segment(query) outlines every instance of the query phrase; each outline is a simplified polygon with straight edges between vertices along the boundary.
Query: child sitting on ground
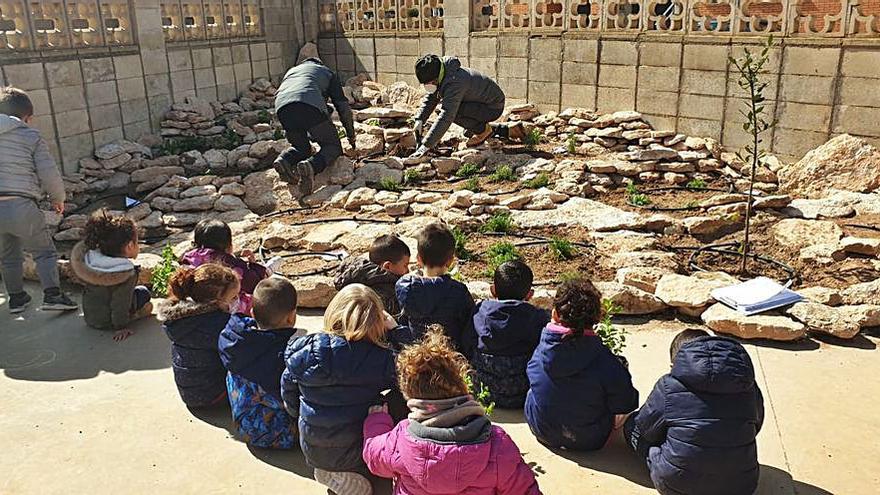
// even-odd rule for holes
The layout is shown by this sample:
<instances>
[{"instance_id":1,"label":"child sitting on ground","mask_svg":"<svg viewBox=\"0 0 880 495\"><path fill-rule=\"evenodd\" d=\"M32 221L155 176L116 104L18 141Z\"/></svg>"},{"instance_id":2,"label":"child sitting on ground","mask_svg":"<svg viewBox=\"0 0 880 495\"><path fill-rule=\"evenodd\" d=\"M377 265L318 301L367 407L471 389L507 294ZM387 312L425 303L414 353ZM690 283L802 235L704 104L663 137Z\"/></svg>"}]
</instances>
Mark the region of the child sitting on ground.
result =
<instances>
[{"instance_id":1,"label":"child sitting on ground","mask_svg":"<svg viewBox=\"0 0 880 495\"><path fill-rule=\"evenodd\" d=\"M196 268L180 267L168 281L169 299L159 306L158 319L163 322L163 328L172 343L172 365L176 384L183 402L190 407L201 407L215 405L223 402L227 395L225 382L226 372L218 352L218 337L229 321L231 309L240 289L239 279L232 270L218 264L206 264Z\"/></svg>"},{"instance_id":2,"label":"child sitting on ground","mask_svg":"<svg viewBox=\"0 0 880 495\"><path fill-rule=\"evenodd\" d=\"M663 494L693 493L736 494L753 493L757 488L759 476L756 440L764 419L763 395L756 383L752 362L744 347L732 339L711 336L702 330L687 329L675 337L670 348L671 372L660 378L643 406L625 422L624 436L636 452L646 460L656 489Z\"/></svg>"},{"instance_id":3,"label":"child sitting on ground","mask_svg":"<svg viewBox=\"0 0 880 495\"><path fill-rule=\"evenodd\" d=\"M451 348L451 344L440 328L431 328L422 342L405 348L398 357L397 365L400 386L410 409L409 418L395 425L385 405L372 407L363 425L364 444L363 457L372 474L395 480L394 494L421 495L440 494L507 494L514 495L541 494L534 475L521 456L517 446L501 427L492 425L483 407L470 396L464 378L469 372L466 359Z\"/></svg>"},{"instance_id":4,"label":"child sitting on ground","mask_svg":"<svg viewBox=\"0 0 880 495\"><path fill-rule=\"evenodd\" d=\"M223 221L214 219L205 219L198 223L194 231L194 244L195 248L185 253L181 260L181 264L196 267L206 263L218 263L231 269L237 274L241 283L241 287L237 305L232 312L250 315L252 306L252 295L257 283L271 275L265 266L256 263L253 251L245 250L239 253L248 260L234 256L233 251L232 233L229 226Z\"/></svg>"},{"instance_id":5,"label":"child sitting on ground","mask_svg":"<svg viewBox=\"0 0 880 495\"><path fill-rule=\"evenodd\" d=\"M294 329L297 316L297 292L292 283L284 278L272 277L258 283L253 296L253 318L234 314L220 335L219 342L220 357L227 371L226 385L234 423L240 439L250 445L266 448L290 449L296 447L297 437L296 419L291 417L285 409L281 398L280 381L284 368L284 352L291 338L305 335L306 331Z\"/></svg>"},{"instance_id":6,"label":"child sitting on ground","mask_svg":"<svg viewBox=\"0 0 880 495\"><path fill-rule=\"evenodd\" d=\"M423 228L417 235L417 261L422 270L422 274L406 274L396 283L396 294L401 307L400 323L409 327L415 339L419 339L426 331L429 325L437 324L443 327L446 335L450 337L456 350L470 357L474 346L473 317L475 303L467 287L462 283L455 280L447 273L455 260L455 239L450 229L440 223L433 223Z\"/></svg>"},{"instance_id":7,"label":"child sitting on ground","mask_svg":"<svg viewBox=\"0 0 880 495\"><path fill-rule=\"evenodd\" d=\"M315 469L315 479L338 495L369 495L372 491L362 455L363 442L362 425L370 406L379 402L381 392L397 388L394 357L386 342L386 333L397 325L383 309L381 298L371 289L359 283L345 286L332 300L324 313L324 332L305 336L292 341L285 353L286 367L281 380L282 395L285 406L292 416L299 416L300 444L307 463Z\"/></svg>"},{"instance_id":8,"label":"child sitting on ground","mask_svg":"<svg viewBox=\"0 0 880 495\"><path fill-rule=\"evenodd\" d=\"M495 271L491 294L498 299L479 302L473 319L477 340L477 348L471 360L478 381L490 389L492 400L501 408L522 408L529 388L526 367L540 339L542 330L550 320L549 313L528 303L532 296L533 273L527 264L519 260L504 262Z\"/></svg>"},{"instance_id":9,"label":"child sitting on ground","mask_svg":"<svg viewBox=\"0 0 880 495\"><path fill-rule=\"evenodd\" d=\"M60 290L60 280L57 264L57 253L43 214L37 203L47 196L55 212L59 215L64 213L66 192L60 171L38 129L30 126L34 117L34 106L27 93L16 88L0 86L0 271L7 290L10 314L23 313L31 301L31 296L23 289L23 249L32 254L43 291L42 310L76 310L78 305Z\"/></svg>"},{"instance_id":10,"label":"child sitting on ground","mask_svg":"<svg viewBox=\"0 0 880 495\"><path fill-rule=\"evenodd\" d=\"M112 216L102 209L92 214L85 226L85 239L74 246L70 258L71 267L75 275L83 282L82 305L84 318L88 326L101 330L114 330L114 340L121 341L134 332L126 327L131 322L152 313L151 294L147 287L137 285L139 269L130 261L139 255L138 232L134 221L124 216Z\"/></svg>"},{"instance_id":11,"label":"child sitting on ground","mask_svg":"<svg viewBox=\"0 0 880 495\"><path fill-rule=\"evenodd\" d=\"M409 272L409 265L411 253L409 248L397 235L383 235L374 240L371 246L367 257L352 257L345 261L340 267L334 282L336 289L340 291L344 286L354 283L359 283L370 287L381 297L387 312L393 315L399 314L400 308L395 292L395 285L398 279Z\"/></svg>"},{"instance_id":12,"label":"child sitting on ground","mask_svg":"<svg viewBox=\"0 0 880 495\"><path fill-rule=\"evenodd\" d=\"M601 319L601 296L592 283L584 279L576 279L560 284L554 299L551 323L543 330L539 344L526 369L530 385L525 406L525 416L531 430L540 442L550 447L557 447L573 450L598 450L605 445L613 429L620 428L627 414L638 406L638 393L633 386L629 372L619 359L613 355L592 329Z\"/></svg>"}]
</instances>

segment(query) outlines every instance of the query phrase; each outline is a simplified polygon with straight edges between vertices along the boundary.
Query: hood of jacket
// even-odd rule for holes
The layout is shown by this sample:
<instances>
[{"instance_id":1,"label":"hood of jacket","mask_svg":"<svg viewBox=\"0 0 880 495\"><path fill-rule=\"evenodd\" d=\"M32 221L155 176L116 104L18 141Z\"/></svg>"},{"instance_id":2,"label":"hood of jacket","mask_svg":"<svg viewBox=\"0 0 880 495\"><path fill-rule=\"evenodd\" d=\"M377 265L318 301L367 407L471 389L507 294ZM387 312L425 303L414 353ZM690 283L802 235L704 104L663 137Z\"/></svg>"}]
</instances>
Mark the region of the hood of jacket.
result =
<instances>
[{"instance_id":1,"label":"hood of jacket","mask_svg":"<svg viewBox=\"0 0 880 495\"><path fill-rule=\"evenodd\" d=\"M386 285L394 285L399 277L369 260L367 257L359 256L348 260L341 267L334 281L337 290L345 286L353 283L357 283L369 286Z\"/></svg>"},{"instance_id":2,"label":"hood of jacket","mask_svg":"<svg viewBox=\"0 0 880 495\"><path fill-rule=\"evenodd\" d=\"M586 335L577 337L552 331L545 328L542 333L541 340L545 352L540 354L536 352L532 359L538 359L549 376L556 378L561 378L575 375L587 368L604 353L610 353L598 337Z\"/></svg>"},{"instance_id":3,"label":"hood of jacket","mask_svg":"<svg viewBox=\"0 0 880 495\"><path fill-rule=\"evenodd\" d=\"M458 57L453 56L443 57L443 61L445 68L445 74L448 74L452 72L456 71L462 67L462 65ZM442 80L441 83L442 86Z\"/></svg>"},{"instance_id":4,"label":"hood of jacket","mask_svg":"<svg viewBox=\"0 0 880 495\"><path fill-rule=\"evenodd\" d=\"M459 292L463 293L467 291L465 286L453 280L449 274L438 277L426 277L415 275L406 275L400 278L396 285L396 293L402 308L411 316L424 315L435 315L441 312L445 312Z\"/></svg>"},{"instance_id":5,"label":"hood of jacket","mask_svg":"<svg viewBox=\"0 0 880 495\"><path fill-rule=\"evenodd\" d=\"M350 342L339 336L324 333L308 334L291 342L286 352L287 369L301 386L314 387L325 387L339 385L354 387L361 385L372 385L385 377L395 376L394 363L390 350L375 345L367 341ZM379 367L389 369L377 369Z\"/></svg>"},{"instance_id":6,"label":"hood of jacket","mask_svg":"<svg viewBox=\"0 0 880 495\"><path fill-rule=\"evenodd\" d=\"M161 322L169 323L186 318L207 314L217 311L221 311L214 302L206 303L198 303L190 299L178 301L174 301L166 299L157 304L157 319Z\"/></svg>"},{"instance_id":7,"label":"hood of jacket","mask_svg":"<svg viewBox=\"0 0 880 495\"><path fill-rule=\"evenodd\" d=\"M4 114L0 114L0 134L6 133L21 127L29 127L23 121L16 117L11 116Z\"/></svg>"},{"instance_id":8,"label":"hood of jacket","mask_svg":"<svg viewBox=\"0 0 880 495\"><path fill-rule=\"evenodd\" d=\"M486 476L490 464L493 460L493 446L490 440L493 432L493 427L488 417L473 417L459 425L447 428L426 427L415 421L409 419L405 439L409 440L400 452L403 457L415 461L407 463L409 474L425 488L427 493L456 493L475 485L477 481ZM455 487L454 491L443 490L435 492L436 487ZM423 462L425 458L435 459L435 462Z\"/></svg>"},{"instance_id":9,"label":"hood of jacket","mask_svg":"<svg viewBox=\"0 0 880 495\"><path fill-rule=\"evenodd\" d=\"M77 277L86 284L98 286L113 286L121 284L131 278L135 273L135 268L131 261L125 258L108 257L95 250L90 250L82 240L76 244L71 252L70 259L71 268Z\"/></svg>"},{"instance_id":10,"label":"hood of jacket","mask_svg":"<svg viewBox=\"0 0 880 495\"><path fill-rule=\"evenodd\" d=\"M687 343L678 351L670 374L692 390L728 394L737 394L752 390L755 384L755 375L752 361L743 346L732 339L721 337L703 337Z\"/></svg>"},{"instance_id":11,"label":"hood of jacket","mask_svg":"<svg viewBox=\"0 0 880 495\"><path fill-rule=\"evenodd\" d=\"M504 355L505 350L523 347L530 347L532 351L540 339L541 331L550 321L550 316L547 311L537 308L528 302L517 300L485 300L480 303L473 319L475 330L477 334L479 349L488 353Z\"/></svg>"},{"instance_id":12,"label":"hood of jacket","mask_svg":"<svg viewBox=\"0 0 880 495\"><path fill-rule=\"evenodd\" d=\"M255 320L246 316L232 315L220 335L218 345L221 360L227 370L259 385L267 392L281 400L280 380L284 367L283 355L289 341L298 331L293 328L259 330Z\"/></svg>"}]
</instances>

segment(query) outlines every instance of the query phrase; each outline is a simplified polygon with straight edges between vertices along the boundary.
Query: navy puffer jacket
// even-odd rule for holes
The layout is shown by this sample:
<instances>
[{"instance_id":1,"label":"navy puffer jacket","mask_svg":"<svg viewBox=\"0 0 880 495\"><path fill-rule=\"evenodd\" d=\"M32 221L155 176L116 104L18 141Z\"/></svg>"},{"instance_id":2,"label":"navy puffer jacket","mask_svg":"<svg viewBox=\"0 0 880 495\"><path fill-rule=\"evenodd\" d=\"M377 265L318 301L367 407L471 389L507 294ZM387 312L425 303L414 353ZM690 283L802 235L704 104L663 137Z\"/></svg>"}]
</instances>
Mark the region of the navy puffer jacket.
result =
<instances>
[{"instance_id":1,"label":"navy puffer jacket","mask_svg":"<svg viewBox=\"0 0 880 495\"><path fill-rule=\"evenodd\" d=\"M525 416L532 431L541 442L553 447L563 447L573 450L598 450L604 446L612 430L614 415L632 412L638 405L638 391L633 387L631 375L618 358L613 355L592 332L576 337L552 330L557 326L550 324L542 333L540 342L526 370L531 385L525 403Z\"/></svg>"},{"instance_id":2,"label":"navy puffer jacket","mask_svg":"<svg viewBox=\"0 0 880 495\"><path fill-rule=\"evenodd\" d=\"M331 471L362 471L367 469L362 458L363 440L362 427L370 406L381 403L380 392L397 387L395 361L391 350L363 341L349 342L341 337L319 332L292 340L285 352L286 368L281 379L281 390L285 406L292 415L296 416L298 407L300 444L307 462L313 467Z\"/></svg>"},{"instance_id":3,"label":"navy puffer jacket","mask_svg":"<svg viewBox=\"0 0 880 495\"><path fill-rule=\"evenodd\" d=\"M660 379L635 418L635 425L639 437L636 449L647 456L651 476L657 490L664 494L712 493L718 495L750 494L756 490L759 476L756 437L763 423L764 411L762 393L756 384L753 365L745 349L738 342L722 337L704 337L685 344L677 353L671 372Z\"/></svg>"},{"instance_id":4,"label":"navy puffer jacket","mask_svg":"<svg viewBox=\"0 0 880 495\"><path fill-rule=\"evenodd\" d=\"M453 279L448 275L437 277L426 277L410 274L400 278L396 285L396 292L402 312L398 323L409 327L415 340L421 338L425 333L429 325L438 324L442 326L446 335L451 338L457 350L465 355L470 356L475 345L475 338L472 319L475 308L475 303L471 294L464 284Z\"/></svg>"},{"instance_id":5,"label":"navy puffer jacket","mask_svg":"<svg viewBox=\"0 0 880 495\"><path fill-rule=\"evenodd\" d=\"M213 304L202 304L191 301L179 301L167 304L160 308L158 317L163 323L163 329L172 343L172 365L176 384L183 402L189 407L202 407L218 403L226 396L226 371L220 359L217 346L219 334L226 325L230 317L228 313L220 310Z\"/></svg>"}]
</instances>

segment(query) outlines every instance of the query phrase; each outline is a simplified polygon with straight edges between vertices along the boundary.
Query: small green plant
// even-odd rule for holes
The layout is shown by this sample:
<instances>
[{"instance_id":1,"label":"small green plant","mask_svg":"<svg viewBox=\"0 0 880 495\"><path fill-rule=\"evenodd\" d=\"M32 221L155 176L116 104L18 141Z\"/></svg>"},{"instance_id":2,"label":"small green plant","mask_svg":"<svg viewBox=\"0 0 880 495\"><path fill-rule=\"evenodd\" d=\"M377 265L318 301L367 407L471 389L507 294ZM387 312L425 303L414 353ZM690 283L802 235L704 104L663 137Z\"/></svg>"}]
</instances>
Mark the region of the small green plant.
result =
<instances>
[{"instance_id":1,"label":"small green plant","mask_svg":"<svg viewBox=\"0 0 880 495\"><path fill-rule=\"evenodd\" d=\"M365 122L366 125L373 126L377 127L380 126L380 121L381 120L373 118L375 119L370 119Z\"/></svg>"},{"instance_id":2,"label":"small green plant","mask_svg":"<svg viewBox=\"0 0 880 495\"><path fill-rule=\"evenodd\" d=\"M508 212L498 212L491 216L484 224L481 228L482 232L508 233L513 231L515 227L515 224L510 213Z\"/></svg>"},{"instance_id":3,"label":"small green plant","mask_svg":"<svg viewBox=\"0 0 880 495\"><path fill-rule=\"evenodd\" d=\"M492 245L486 252L487 272L487 276L493 277L496 269L505 262L521 259L521 255L518 249L511 243L506 241L502 241Z\"/></svg>"},{"instance_id":4,"label":"small green plant","mask_svg":"<svg viewBox=\"0 0 880 495\"><path fill-rule=\"evenodd\" d=\"M543 171L533 178L524 182L523 184L526 188L535 189L539 189L548 186L550 182L550 178L548 174Z\"/></svg>"},{"instance_id":5,"label":"small green plant","mask_svg":"<svg viewBox=\"0 0 880 495\"><path fill-rule=\"evenodd\" d=\"M405 170L403 178L403 184L407 185L411 185L421 183L424 179L423 174L418 170L414 168Z\"/></svg>"},{"instance_id":6,"label":"small green plant","mask_svg":"<svg viewBox=\"0 0 880 495\"><path fill-rule=\"evenodd\" d=\"M170 244L166 244L161 253L162 260L154 270L150 279L153 294L163 297L167 296L168 290L168 281L176 270L177 266L177 261L173 250Z\"/></svg>"},{"instance_id":7,"label":"small green plant","mask_svg":"<svg viewBox=\"0 0 880 495\"><path fill-rule=\"evenodd\" d=\"M565 271L567 272L560 273L557 278L560 283L563 283L583 278L583 275L576 271Z\"/></svg>"},{"instance_id":8,"label":"small green plant","mask_svg":"<svg viewBox=\"0 0 880 495\"><path fill-rule=\"evenodd\" d=\"M452 279L465 284L469 281L467 279L460 270L455 272L451 275Z\"/></svg>"},{"instance_id":9,"label":"small green plant","mask_svg":"<svg viewBox=\"0 0 880 495\"><path fill-rule=\"evenodd\" d=\"M257 114L257 116L258 122L263 123L270 123L271 121L271 117L270 113L266 110L260 110Z\"/></svg>"},{"instance_id":10,"label":"small green plant","mask_svg":"<svg viewBox=\"0 0 880 495\"><path fill-rule=\"evenodd\" d=\"M395 192L400 192L402 189L401 184L397 181L390 177L383 177L379 179L376 185L376 189L381 190Z\"/></svg>"},{"instance_id":11,"label":"small green plant","mask_svg":"<svg viewBox=\"0 0 880 495\"><path fill-rule=\"evenodd\" d=\"M454 175L458 178L465 179L477 176L480 172L480 168L476 165L472 163L465 163L459 167L456 171Z\"/></svg>"},{"instance_id":12,"label":"small green plant","mask_svg":"<svg viewBox=\"0 0 880 495\"><path fill-rule=\"evenodd\" d=\"M338 129L337 127L337 134L340 140L346 138L347 134L345 129L343 127L339 127Z\"/></svg>"},{"instance_id":13,"label":"small green plant","mask_svg":"<svg viewBox=\"0 0 880 495\"><path fill-rule=\"evenodd\" d=\"M231 129L228 129L219 136L215 137L212 143L213 147L222 149L231 150L235 149L243 144L243 138Z\"/></svg>"},{"instance_id":14,"label":"small green plant","mask_svg":"<svg viewBox=\"0 0 880 495\"><path fill-rule=\"evenodd\" d=\"M472 177L467 179L461 189L469 190L476 193L482 191L482 187L480 184L478 177Z\"/></svg>"},{"instance_id":15,"label":"small green plant","mask_svg":"<svg viewBox=\"0 0 880 495\"><path fill-rule=\"evenodd\" d=\"M473 255L466 246L469 240L469 235L458 227L453 227L452 232L455 242L455 255L460 260L467 260L472 259Z\"/></svg>"},{"instance_id":16,"label":"small green plant","mask_svg":"<svg viewBox=\"0 0 880 495\"><path fill-rule=\"evenodd\" d=\"M699 202L695 200L693 200L686 203L685 207L688 208L695 208L699 207Z\"/></svg>"},{"instance_id":17,"label":"small green plant","mask_svg":"<svg viewBox=\"0 0 880 495\"><path fill-rule=\"evenodd\" d=\"M652 203L651 202L647 195L640 193L637 186L632 183L628 183L625 190L627 197L627 201L631 204L637 206L646 206Z\"/></svg>"},{"instance_id":18,"label":"small green plant","mask_svg":"<svg viewBox=\"0 0 880 495\"><path fill-rule=\"evenodd\" d=\"M196 150L201 151L206 151L210 148L208 142L203 136L188 136L186 137L175 138L165 140L159 148L159 153L161 156L174 155L179 155L188 151Z\"/></svg>"},{"instance_id":19,"label":"small green plant","mask_svg":"<svg viewBox=\"0 0 880 495\"><path fill-rule=\"evenodd\" d=\"M621 356L626 343L626 332L624 329L615 327L612 322L613 317L621 312L622 308L609 299L602 299L602 318L596 328L596 333L600 338L605 346L616 356Z\"/></svg>"},{"instance_id":20,"label":"small green plant","mask_svg":"<svg viewBox=\"0 0 880 495\"><path fill-rule=\"evenodd\" d=\"M688 182L685 187L688 189L692 189L696 190L705 189L707 186L706 182L702 179L697 179L695 178Z\"/></svg>"},{"instance_id":21,"label":"small green plant","mask_svg":"<svg viewBox=\"0 0 880 495\"><path fill-rule=\"evenodd\" d=\"M491 393L488 387L481 383L476 385L470 375L466 373L463 377L469 392L484 408L487 416L491 416L494 410L495 402L491 400Z\"/></svg>"},{"instance_id":22,"label":"small green plant","mask_svg":"<svg viewBox=\"0 0 880 495\"><path fill-rule=\"evenodd\" d=\"M569 154L575 154L577 149L578 141L575 133L571 133L567 139L566 144L567 150Z\"/></svg>"},{"instance_id":23,"label":"small green plant","mask_svg":"<svg viewBox=\"0 0 880 495\"><path fill-rule=\"evenodd\" d=\"M273 136L273 139L277 141L286 138L286 134L285 133L282 129L275 129Z\"/></svg>"},{"instance_id":24,"label":"small green plant","mask_svg":"<svg viewBox=\"0 0 880 495\"><path fill-rule=\"evenodd\" d=\"M510 165L499 165L495 170L489 177L489 182L510 182L516 180L516 174L513 169Z\"/></svg>"},{"instance_id":25,"label":"small green plant","mask_svg":"<svg viewBox=\"0 0 880 495\"><path fill-rule=\"evenodd\" d=\"M524 138L524 143L527 150L534 150L543 140L543 135L540 129L534 127L528 132Z\"/></svg>"},{"instance_id":26,"label":"small green plant","mask_svg":"<svg viewBox=\"0 0 880 495\"><path fill-rule=\"evenodd\" d=\"M558 261L572 260L577 254L577 250L570 240L559 237L553 237L548 244L551 255Z\"/></svg>"}]
</instances>

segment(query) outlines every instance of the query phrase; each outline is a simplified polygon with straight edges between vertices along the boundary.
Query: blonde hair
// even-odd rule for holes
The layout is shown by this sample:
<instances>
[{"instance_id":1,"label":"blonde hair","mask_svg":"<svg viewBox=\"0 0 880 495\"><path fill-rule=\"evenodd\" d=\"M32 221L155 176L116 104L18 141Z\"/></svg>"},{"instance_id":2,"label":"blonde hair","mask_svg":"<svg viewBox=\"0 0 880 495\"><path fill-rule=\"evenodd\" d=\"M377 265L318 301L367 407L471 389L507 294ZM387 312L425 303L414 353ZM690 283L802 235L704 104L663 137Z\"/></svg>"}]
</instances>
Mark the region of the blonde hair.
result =
<instances>
[{"instance_id":1,"label":"blonde hair","mask_svg":"<svg viewBox=\"0 0 880 495\"><path fill-rule=\"evenodd\" d=\"M324 321L324 331L344 338L349 341L367 340L377 345L385 346L385 317L383 303L375 291L362 284L352 284L345 287L332 299L325 312Z\"/></svg>"},{"instance_id":2,"label":"blonde hair","mask_svg":"<svg viewBox=\"0 0 880 495\"><path fill-rule=\"evenodd\" d=\"M464 377L470 373L470 368L464 356L454 350L452 342L443 332L443 328L438 325L430 325L424 337L419 343L405 347L397 359L397 370L400 390L407 399L413 398L435 400L461 396L468 394L468 388Z\"/></svg>"}]
</instances>

